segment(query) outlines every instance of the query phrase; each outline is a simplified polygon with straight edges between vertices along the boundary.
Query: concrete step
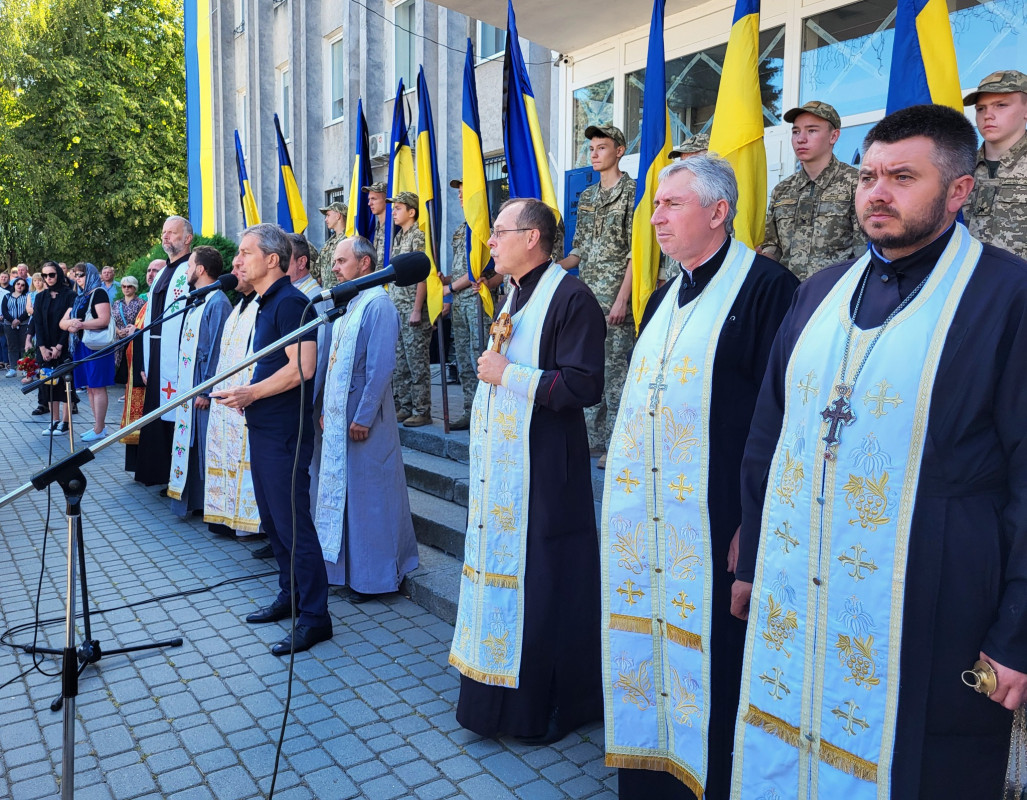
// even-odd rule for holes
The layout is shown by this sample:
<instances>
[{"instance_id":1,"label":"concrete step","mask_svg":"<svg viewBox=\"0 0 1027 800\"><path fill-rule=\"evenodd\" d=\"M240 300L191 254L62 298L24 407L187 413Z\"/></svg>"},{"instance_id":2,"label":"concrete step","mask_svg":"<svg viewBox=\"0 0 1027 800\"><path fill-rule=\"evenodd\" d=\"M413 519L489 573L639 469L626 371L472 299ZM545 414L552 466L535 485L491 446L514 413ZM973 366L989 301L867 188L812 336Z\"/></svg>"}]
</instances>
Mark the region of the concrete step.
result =
<instances>
[{"instance_id":1,"label":"concrete step","mask_svg":"<svg viewBox=\"0 0 1027 800\"><path fill-rule=\"evenodd\" d=\"M454 502L466 508L468 504L468 465L418 450L404 448L402 454L408 486L425 493Z\"/></svg>"},{"instance_id":2,"label":"concrete step","mask_svg":"<svg viewBox=\"0 0 1027 800\"><path fill-rule=\"evenodd\" d=\"M419 567L413 572L407 575L400 587L400 591L408 596L417 604L451 624L455 624L459 594L459 583L463 561L425 544L419 544Z\"/></svg>"},{"instance_id":3,"label":"concrete step","mask_svg":"<svg viewBox=\"0 0 1027 800\"><path fill-rule=\"evenodd\" d=\"M467 508L453 502L414 488L407 488L416 537L419 543L426 544L460 559L464 556L464 542L467 518Z\"/></svg>"},{"instance_id":4,"label":"concrete step","mask_svg":"<svg viewBox=\"0 0 1027 800\"><path fill-rule=\"evenodd\" d=\"M452 431L448 434L444 433L440 417L432 425L416 428L409 428L399 425L400 440L403 447L463 463L469 463L468 447L469 443L469 431Z\"/></svg>"}]
</instances>

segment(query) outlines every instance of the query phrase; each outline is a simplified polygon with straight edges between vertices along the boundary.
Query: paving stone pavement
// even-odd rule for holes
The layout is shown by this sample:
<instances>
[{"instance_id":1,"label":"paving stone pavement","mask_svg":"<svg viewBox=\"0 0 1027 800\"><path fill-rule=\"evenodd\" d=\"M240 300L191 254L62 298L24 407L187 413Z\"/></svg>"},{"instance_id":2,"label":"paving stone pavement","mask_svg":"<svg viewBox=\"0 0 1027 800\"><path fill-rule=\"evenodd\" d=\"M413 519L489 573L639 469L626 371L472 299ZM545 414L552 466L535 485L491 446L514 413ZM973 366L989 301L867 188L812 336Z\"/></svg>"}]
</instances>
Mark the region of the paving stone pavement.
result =
<instances>
[{"instance_id":1,"label":"paving stone pavement","mask_svg":"<svg viewBox=\"0 0 1027 800\"><path fill-rule=\"evenodd\" d=\"M173 800L244 800L267 797L287 689L287 661L271 655L268 648L284 635L286 623L250 627L242 618L272 597L276 583L268 563L250 557L256 546L211 536L199 521L180 522L154 488L140 487L123 470L123 447L109 447L84 469L89 485L83 506L89 598L93 609L108 609L179 592L188 594L93 616L92 635L107 649L182 636L184 646L105 657L83 672L76 709L75 796L80 800L166 798ZM333 593L328 604L335 626L335 638L296 658L292 702L274 797L286 800L305 798L470 798L476 800L616 797L616 772L603 764L601 724L586 726L552 747L525 747L513 739L486 740L459 727L454 716L459 677L446 661L453 627L401 596L356 606ZM0 510L0 629L33 622L38 583L40 618L60 621L40 629L39 645L62 648L67 536L63 497L56 489L49 500L35 491ZM59 660L40 656L40 671L31 670L32 656L6 646L0 649L0 799L29 800L59 796L63 714L50 711L50 702L60 693ZM44 426L28 415L35 401L20 394L18 380L0 378L0 495L17 488L46 463L50 438L38 435ZM77 439L92 421L84 393L81 413L75 417ZM120 387L111 387L109 420L121 415ZM54 458L68 454L67 437L53 442ZM31 629L11 637L18 643L32 643ZM51 531L43 536L48 511Z\"/></svg>"}]
</instances>

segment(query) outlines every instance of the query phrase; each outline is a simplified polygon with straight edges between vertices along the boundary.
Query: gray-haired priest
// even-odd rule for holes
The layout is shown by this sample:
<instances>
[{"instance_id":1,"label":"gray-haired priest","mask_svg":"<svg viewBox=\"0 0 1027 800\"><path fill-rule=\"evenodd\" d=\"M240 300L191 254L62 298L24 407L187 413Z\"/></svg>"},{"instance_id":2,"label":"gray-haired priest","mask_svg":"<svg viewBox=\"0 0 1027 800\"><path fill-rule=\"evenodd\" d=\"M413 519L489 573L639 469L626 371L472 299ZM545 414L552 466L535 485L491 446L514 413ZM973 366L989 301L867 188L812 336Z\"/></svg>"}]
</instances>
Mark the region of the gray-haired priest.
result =
<instances>
[{"instance_id":1,"label":"gray-haired priest","mask_svg":"<svg viewBox=\"0 0 1027 800\"><path fill-rule=\"evenodd\" d=\"M972 188L977 149L976 133L963 115L942 105L909 107L885 117L866 134L855 207L872 248L858 261L825 268L802 283L774 345L743 461L741 548L732 605L749 620L734 758L734 798L1001 798L1014 712L1027 695L1027 395L1027 262L976 240L955 219ZM961 676L987 693L963 686Z\"/></svg>"},{"instance_id":2,"label":"gray-haired priest","mask_svg":"<svg viewBox=\"0 0 1027 800\"><path fill-rule=\"evenodd\" d=\"M739 191L730 163L716 156L698 155L669 165L660 175L652 220L662 251L681 265L680 273L649 298L635 346L607 460L602 519L602 578L607 765L620 767L619 792L624 799L726 798L729 791L732 742L746 626L730 614L736 533L741 517L739 470L748 428L775 334L799 282L787 269L731 237Z\"/></svg>"}]
</instances>

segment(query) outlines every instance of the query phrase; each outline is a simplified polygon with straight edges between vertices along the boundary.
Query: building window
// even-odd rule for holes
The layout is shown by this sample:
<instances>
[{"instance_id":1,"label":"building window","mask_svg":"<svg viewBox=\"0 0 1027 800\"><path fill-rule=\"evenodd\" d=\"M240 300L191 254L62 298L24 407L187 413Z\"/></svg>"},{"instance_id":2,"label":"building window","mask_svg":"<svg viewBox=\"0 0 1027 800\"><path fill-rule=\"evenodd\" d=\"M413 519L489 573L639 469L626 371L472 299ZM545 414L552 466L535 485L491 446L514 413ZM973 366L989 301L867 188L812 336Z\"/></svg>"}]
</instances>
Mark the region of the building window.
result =
<instances>
[{"instance_id":1,"label":"building window","mask_svg":"<svg viewBox=\"0 0 1027 800\"><path fill-rule=\"evenodd\" d=\"M414 88L417 71L416 66L416 50L415 41L416 21L416 0L405 0L395 6L395 83L402 79L406 90Z\"/></svg>"},{"instance_id":2,"label":"building window","mask_svg":"<svg viewBox=\"0 0 1027 800\"><path fill-rule=\"evenodd\" d=\"M287 66L280 69L280 119L283 137L287 142L291 140L291 72Z\"/></svg>"},{"instance_id":3,"label":"building window","mask_svg":"<svg viewBox=\"0 0 1027 800\"><path fill-rule=\"evenodd\" d=\"M610 78L578 89L573 92L573 145L575 149L574 168L590 166L589 143L584 137L586 128L593 125L601 126L613 124L614 109L613 102L614 79Z\"/></svg>"},{"instance_id":4,"label":"building window","mask_svg":"<svg viewBox=\"0 0 1027 800\"><path fill-rule=\"evenodd\" d=\"M671 124L671 138L675 145L687 137L699 133L707 133L711 130L724 59L727 47L726 43L669 61L666 65L666 94ZM780 26L759 32L759 75L765 127L781 124L784 56L784 26ZM639 146L645 75L644 68L627 75L625 79L625 134L628 144L627 153L639 153Z\"/></svg>"},{"instance_id":5,"label":"building window","mask_svg":"<svg viewBox=\"0 0 1027 800\"><path fill-rule=\"evenodd\" d=\"M344 115L344 101L345 97L344 86L344 73L345 57L344 40L340 38L330 44L331 77L330 96L330 120L335 121L343 119Z\"/></svg>"},{"instance_id":6,"label":"building window","mask_svg":"<svg viewBox=\"0 0 1027 800\"><path fill-rule=\"evenodd\" d=\"M498 213L500 206L509 199L509 187L506 166L506 160L503 154L484 158L484 164L486 183L486 192L488 199L490 212L493 220Z\"/></svg>"},{"instance_id":7,"label":"building window","mask_svg":"<svg viewBox=\"0 0 1027 800\"><path fill-rule=\"evenodd\" d=\"M961 86L967 88L976 87L984 77L995 71L1007 69L1012 65L1022 65L1022 55L1027 47L1027 11L1024 0L956 0L950 3L950 21L952 26Z\"/></svg>"},{"instance_id":8,"label":"building window","mask_svg":"<svg viewBox=\"0 0 1027 800\"><path fill-rule=\"evenodd\" d=\"M497 28L484 22L477 21L477 55L480 60L489 59L504 52L506 41L506 30Z\"/></svg>"}]
</instances>

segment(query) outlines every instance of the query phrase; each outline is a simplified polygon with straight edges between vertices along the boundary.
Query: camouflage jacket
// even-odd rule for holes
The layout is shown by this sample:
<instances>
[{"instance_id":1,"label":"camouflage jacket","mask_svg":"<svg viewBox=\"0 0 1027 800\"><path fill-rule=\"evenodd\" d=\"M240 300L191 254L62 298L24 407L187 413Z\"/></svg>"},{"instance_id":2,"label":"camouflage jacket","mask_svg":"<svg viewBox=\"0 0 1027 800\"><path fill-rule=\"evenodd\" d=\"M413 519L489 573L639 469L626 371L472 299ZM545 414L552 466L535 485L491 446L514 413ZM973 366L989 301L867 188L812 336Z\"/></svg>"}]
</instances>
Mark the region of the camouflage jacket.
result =
<instances>
[{"instance_id":1,"label":"camouflage jacket","mask_svg":"<svg viewBox=\"0 0 1027 800\"><path fill-rule=\"evenodd\" d=\"M803 168L779 183L773 190L766 220L766 231L762 248L763 253L778 260L801 280L830 265L860 256L865 248L865 238L859 226L854 201L858 170L832 156L831 161L815 180L811 180Z\"/></svg>"},{"instance_id":2,"label":"camouflage jacket","mask_svg":"<svg viewBox=\"0 0 1027 800\"><path fill-rule=\"evenodd\" d=\"M625 173L611 189L603 189L600 183L593 184L585 189L580 196L577 208L577 218L571 254L580 257L579 271L580 278L592 291L607 314L620 289L631 254L631 235L636 185L635 180Z\"/></svg>"},{"instance_id":3,"label":"camouflage jacket","mask_svg":"<svg viewBox=\"0 0 1027 800\"><path fill-rule=\"evenodd\" d=\"M376 269L382 269L386 266L384 263L384 245L385 241L384 232L385 226L383 221L377 221L375 228L374 239L373 244L376 251L377 264Z\"/></svg>"},{"instance_id":4,"label":"camouflage jacket","mask_svg":"<svg viewBox=\"0 0 1027 800\"><path fill-rule=\"evenodd\" d=\"M336 285L337 281L332 270L334 259L334 252L338 242L342 240L344 236L334 232L325 243L309 268L310 273L323 288L330 288Z\"/></svg>"},{"instance_id":5,"label":"camouflage jacket","mask_svg":"<svg viewBox=\"0 0 1027 800\"><path fill-rule=\"evenodd\" d=\"M1022 258L1027 258L1027 135L1025 135L1004 154L999 161L996 177L990 177L988 164L985 160L983 147L979 150L977 166L974 173L975 185L963 209L964 218L971 234L985 243L1009 250Z\"/></svg>"},{"instance_id":6,"label":"camouflage jacket","mask_svg":"<svg viewBox=\"0 0 1027 800\"><path fill-rule=\"evenodd\" d=\"M423 251L425 250L425 235L415 223L406 232L399 228L394 235L390 252L391 257L405 253ZM415 301L417 284L406 287L399 287L390 283L389 288L389 294L397 308L403 314L409 314L413 309Z\"/></svg>"},{"instance_id":7,"label":"camouflage jacket","mask_svg":"<svg viewBox=\"0 0 1027 800\"><path fill-rule=\"evenodd\" d=\"M460 276L468 273L466 242L466 224L460 224L455 229L452 238L453 259L450 266L449 274L454 282Z\"/></svg>"}]
</instances>

